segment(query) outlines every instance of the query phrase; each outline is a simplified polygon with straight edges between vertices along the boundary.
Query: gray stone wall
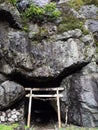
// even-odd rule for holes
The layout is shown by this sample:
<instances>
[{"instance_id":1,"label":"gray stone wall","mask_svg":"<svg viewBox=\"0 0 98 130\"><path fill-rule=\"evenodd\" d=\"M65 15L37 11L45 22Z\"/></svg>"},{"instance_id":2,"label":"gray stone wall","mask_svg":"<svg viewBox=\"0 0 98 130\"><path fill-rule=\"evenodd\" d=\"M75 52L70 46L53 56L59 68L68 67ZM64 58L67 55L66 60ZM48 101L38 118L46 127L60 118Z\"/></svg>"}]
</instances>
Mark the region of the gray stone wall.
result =
<instances>
[{"instance_id":1,"label":"gray stone wall","mask_svg":"<svg viewBox=\"0 0 98 130\"><path fill-rule=\"evenodd\" d=\"M23 108L21 108L17 110L15 109L11 109L13 110L9 109L5 111L0 111L0 123L4 123L8 122L13 123L17 122L22 121L24 117L24 113Z\"/></svg>"}]
</instances>

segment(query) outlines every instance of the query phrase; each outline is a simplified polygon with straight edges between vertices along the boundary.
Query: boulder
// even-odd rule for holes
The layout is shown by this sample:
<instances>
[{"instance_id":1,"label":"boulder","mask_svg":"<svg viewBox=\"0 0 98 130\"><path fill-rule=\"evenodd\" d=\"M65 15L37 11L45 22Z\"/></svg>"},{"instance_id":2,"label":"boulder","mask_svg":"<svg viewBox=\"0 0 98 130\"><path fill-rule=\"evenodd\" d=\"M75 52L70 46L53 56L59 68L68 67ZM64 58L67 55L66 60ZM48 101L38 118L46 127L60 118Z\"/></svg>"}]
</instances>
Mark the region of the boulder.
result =
<instances>
[{"instance_id":1,"label":"boulder","mask_svg":"<svg viewBox=\"0 0 98 130\"><path fill-rule=\"evenodd\" d=\"M53 78L59 76L62 72L66 70L69 71L72 67L74 71L74 69L77 65L77 70L79 66L83 66L89 62L92 58L95 52L95 50L93 46L94 41L92 35L89 34L87 35L82 34L81 30L77 29L75 30L71 30L62 34L53 35L48 39L44 39L40 41L39 40L35 41L31 39L32 40L29 40L27 35L23 32L21 31L17 31L13 29L8 29L8 31L1 26L1 29L2 27L4 33L1 33L0 38L1 36L0 45L0 53L1 59L0 63L1 69L0 67L0 72L7 74L11 74L15 72L24 75L29 78L39 77L43 78L44 77L48 78L49 77Z\"/></svg>"},{"instance_id":2,"label":"boulder","mask_svg":"<svg viewBox=\"0 0 98 130\"><path fill-rule=\"evenodd\" d=\"M86 21L88 24L88 26L89 30L90 30L94 33L98 32L98 20L90 19Z\"/></svg>"},{"instance_id":3,"label":"boulder","mask_svg":"<svg viewBox=\"0 0 98 130\"><path fill-rule=\"evenodd\" d=\"M73 8L70 8L70 13L75 17L79 19L85 19L85 18L84 14L80 13Z\"/></svg>"},{"instance_id":4,"label":"boulder","mask_svg":"<svg viewBox=\"0 0 98 130\"><path fill-rule=\"evenodd\" d=\"M74 124L76 125L92 127L98 127L98 94L98 67L95 62L93 62L91 63L85 67L79 72L72 75L64 79L61 84L61 87L64 87L65 89L64 93L63 91L64 96L65 97L61 99L62 105L62 118L64 118L64 103L66 107L67 105L69 109L68 117L69 122Z\"/></svg>"},{"instance_id":5,"label":"boulder","mask_svg":"<svg viewBox=\"0 0 98 130\"><path fill-rule=\"evenodd\" d=\"M79 13L83 14L87 19L93 19L97 17L98 15L97 10L98 12L98 7L97 7L94 5L84 5L86 6L82 6L80 9Z\"/></svg>"},{"instance_id":6,"label":"boulder","mask_svg":"<svg viewBox=\"0 0 98 130\"><path fill-rule=\"evenodd\" d=\"M28 0L21 0L17 2L17 7L20 12L23 11L28 7L29 7L30 3L30 1Z\"/></svg>"},{"instance_id":7,"label":"boulder","mask_svg":"<svg viewBox=\"0 0 98 130\"><path fill-rule=\"evenodd\" d=\"M94 5L86 5L82 7L81 8L79 12L80 14L84 15L87 20L86 19L86 24L88 24L88 27L91 32L93 32L93 33L98 31L98 18L97 20L98 16L98 7L97 7Z\"/></svg>"},{"instance_id":8,"label":"boulder","mask_svg":"<svg viewBox=\"0 0 98 130\"><path fill-rule=\"evenodd\" d=\"M0 84L0 110L5 109L12 106L14 104L16 103L14 102L20 101L18 100L22 99L25 94L24 88L20 85L12 81L8 81L8 80Z\"/></svg>"}]
</instances>

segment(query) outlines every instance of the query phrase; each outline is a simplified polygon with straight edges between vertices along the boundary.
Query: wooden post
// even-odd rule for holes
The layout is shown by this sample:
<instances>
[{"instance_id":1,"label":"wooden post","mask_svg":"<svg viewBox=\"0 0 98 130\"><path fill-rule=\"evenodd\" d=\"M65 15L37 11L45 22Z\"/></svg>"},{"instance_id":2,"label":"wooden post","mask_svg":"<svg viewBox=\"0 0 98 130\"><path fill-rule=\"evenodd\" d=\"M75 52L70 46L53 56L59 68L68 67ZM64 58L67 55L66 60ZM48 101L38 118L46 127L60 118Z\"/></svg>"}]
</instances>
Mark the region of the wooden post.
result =
<instances>
[{"instance_id":1,"label":"wooden post","mask_svg":"<svg viewBox=\"0 0 98 130\"><path fill-rule=\"evenodd\" d=\"M28 115L27 126L30 127L30 122L31 116L31 112L32 100L32 90L30 90L29 102L28 111Z\"/></svg>"},{"instance_id":2,"label":"wooden post","mask_svg":"<svg viewBox=\"0 0 98 130\"><path fill-rule=\"evenodd\" d=\"M65 111L66 115L65 113L65 126L67 126L68 118L68 106L66 106Z\"/></svg>"},{"instance_id":3,"label":"wooden post","mask_svg":"<svg viewBox=\"0 0 98 130\"><path fill-rule=\"evenodd\" d=\"M58 123L60 129L61 127L61 122L60 109L60 103L59 94L59 90L57 88L57 103L58 115Z\"/></svg>"}]
</instances>

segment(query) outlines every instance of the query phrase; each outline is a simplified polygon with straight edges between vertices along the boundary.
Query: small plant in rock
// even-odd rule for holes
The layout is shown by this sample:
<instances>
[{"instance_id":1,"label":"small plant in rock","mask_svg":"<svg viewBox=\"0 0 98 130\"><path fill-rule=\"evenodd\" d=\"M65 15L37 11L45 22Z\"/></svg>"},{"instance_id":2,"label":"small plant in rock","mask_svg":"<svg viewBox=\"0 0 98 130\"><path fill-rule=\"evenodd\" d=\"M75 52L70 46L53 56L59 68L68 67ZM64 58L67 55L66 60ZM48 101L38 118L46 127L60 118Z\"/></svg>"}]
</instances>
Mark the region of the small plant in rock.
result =
<instances>
[{"instance_id":1,"label":"small plant in rock","mask_svg":"<svg viewBox=\"0 0 98 130\"><path fill-rule=\"evenodd\" d=\"M61 13L61 12L57 10L57 11L52 12L52 17L56 19L59 17L60 17Z\"/></svg>"},{"instance_id":2,"label":"small plant in rock","mask_svg":"<svg viewBox=\"0 0 98 130\"><path fill-rule=\"evenodd\" d=\"M14 5L16 5L17 0L9 0L7 1Z\"/></svg>"},{"instance_id":3,"label":"small plant in rock","mask_svg":"<svg viewBox=\"0 0 98 130\"><path fill-rule=\"evenodd\" d=\"M47 4L44 8L44 9L46 13L50 13L54 11L56 7L56 4L52 2L49 4Z\"/></svg>"},{"instance_id":4,"label":"small plant in rock","mask_svg":"<svg viewBox=\"0 0 98 130\"><path fill-rule=\"evenodd\" d=\"M46 16L51 20L53 20L54 18L54 20L60 17L61 16L61 12L56 8L56 4L52 2L49 4L48 4L44 7L45 13Z\"/></svg>"},{"instance_id":5,"label":"small plant in rock","mask_svg":"<svg viewBox=\"0 0 98 130\"><path fill-rule=\"evenodd\" d=\"M84 35L87 35L91 32L87 29L83 28L82 31Z\"/></svg>"},{"instance_id":6,"label":"small plant in rock","mask_svg":"<svg viewBox=\"0 0 98 130\"><path fill-rule=\"evenodd\" d=\"M27 32L28 32L28 28L29 30L28 25L24 25L23 28L24 31Z\"/></svg>"}]
</instances>

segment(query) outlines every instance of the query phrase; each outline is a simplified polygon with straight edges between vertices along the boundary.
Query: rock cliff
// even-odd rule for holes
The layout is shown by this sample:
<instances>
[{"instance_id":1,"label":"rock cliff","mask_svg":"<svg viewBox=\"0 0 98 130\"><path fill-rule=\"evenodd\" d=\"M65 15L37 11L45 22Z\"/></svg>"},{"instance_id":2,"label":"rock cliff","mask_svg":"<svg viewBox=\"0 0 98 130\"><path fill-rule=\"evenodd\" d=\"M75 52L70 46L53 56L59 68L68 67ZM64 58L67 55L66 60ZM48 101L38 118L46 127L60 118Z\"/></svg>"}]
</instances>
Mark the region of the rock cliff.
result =
<instances>
[{"instance_id":1,"label":"rock cliff","mask_svg":"<svg viewBox=\"0 0 98 130\"><path fill-rule=\"evenodd\" d=\"M37 84L38 85L40 84L50 86L54 83L54 87L58 87L60 86L66 88L63 92L64 98L61 99L61 114L63 121L65 118L65 108L67 105L69 110L68 115L68 122L74 124L84 126L94 127L98 126L98 79L98 72L96 48L96 44L98 40L98 29L97 25L98 9L95 5L90 5L82 6L78 12L75 10L69 7L66 1L60 1L57 6L60 11L63 12L63 16L52 22L47 20L44 22L39 21L35 22L33 18L29 20L25 19L24 21L22 14L30 5L33 1L21 0L20 2L12 3L4 1L0 1L0 98L0 110L6 109L10 108L13 104L23 98L25 94L24 88L27 85ZM38 4L38 0L34 3L42 7L51 1L42 0ZM68 17L70 19L65 19Z\"/></svg>"}]
</instances>

